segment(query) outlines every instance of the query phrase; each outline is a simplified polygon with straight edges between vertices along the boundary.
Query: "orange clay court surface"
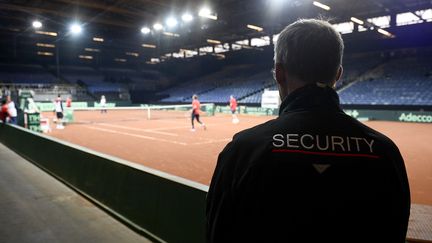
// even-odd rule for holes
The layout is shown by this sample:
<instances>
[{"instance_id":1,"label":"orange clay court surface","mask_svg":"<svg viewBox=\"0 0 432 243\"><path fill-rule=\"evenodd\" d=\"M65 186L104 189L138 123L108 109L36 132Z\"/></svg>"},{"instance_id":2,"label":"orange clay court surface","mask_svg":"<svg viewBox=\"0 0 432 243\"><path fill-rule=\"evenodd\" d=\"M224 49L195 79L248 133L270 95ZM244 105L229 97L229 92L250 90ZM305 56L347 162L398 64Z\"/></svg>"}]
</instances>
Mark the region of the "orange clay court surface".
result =
<instances>
[{"instance_id":1,"label":"orange clay court surface","mask_svg":"<svg viewBox=\"0 0 432 243\"><path fill-rule=\"evenodd\" d=\"M52 132L48 135L107 154L114 156L208 185L215 167L218 154L231 139L234 134L242 130L264 122L274 117L240 116L240 124L232 124L230 115L221 114L211 117L202 117L202 121L208 126L206 132L196 124L196 132L190 132L190 118L183 111L180 116L170 118L170 114L154 114L152 120L148 120L144 110L134 110L122 111L114 110L102 115L99 111L75 111L74 115L76 123L67 125L64 130L58 130L51 124ZM432 205L432 124L405 123L378 121L370 121L365 123L391 138L398 146L404 158L410 182L412 203ZM48 117L53 118L53 113L44 113Z\"/></svg>"}]
</instances>

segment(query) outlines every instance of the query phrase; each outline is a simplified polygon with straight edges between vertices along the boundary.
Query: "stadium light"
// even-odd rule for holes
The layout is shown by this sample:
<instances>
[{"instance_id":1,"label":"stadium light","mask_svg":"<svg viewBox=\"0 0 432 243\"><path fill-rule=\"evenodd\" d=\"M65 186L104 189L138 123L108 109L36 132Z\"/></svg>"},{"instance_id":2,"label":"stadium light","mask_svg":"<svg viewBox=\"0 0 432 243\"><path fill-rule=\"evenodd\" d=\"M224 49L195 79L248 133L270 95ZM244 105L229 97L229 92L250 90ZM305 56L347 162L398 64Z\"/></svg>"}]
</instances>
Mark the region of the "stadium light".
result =
<instances>
[{"instance_id":1,"label":"stadium light","mask_svg":"<svg viewBox=\"0 0 432 243\"><path fill-rule=\"evenodd\" d=\"M36 43L36 46L40 47L51 48L55 48L55 45L54 44L40 43Z\"/></svg>"},{"instance_id":2,"label":"stadium light","mask_svg":"<svg viewBox=\"0 0 432 243\"><path fill-rule=\"evenodd\" d=\"M211 11L208 7L205 7L201 8L198 15L202 17L208 18L213 20L217 20L217 16L216 15L212 15Z\"/></svg>"},{"instance_id":3,"label":"stadium light","mask_svg":"<svg viewBox=\"0 0 432 243\"><path fill-rule=\"evenodd\" d=\"M169 17L166 21L166 25L169 27L173 27L177 26L178 22L174 17Z\"/></svg>"},{"instance_id":4,"label":"stadium light","mask_svg":"<svg viewBox=\"0 0 432 243\"><path fill-rule=\"evenodd\" d=\"M142 27L141 29L141 33L145 34L149 34L151 32L150 28L146 27Z\"/></svg>"},{"instance_id":5,"label":"stadium light","mask_svg":"<svg viewBox=\"0 0 432 243\"><path fill-rule=\"evenodd\" d=\"M203 17L211 14L211 10L209 8L205 7L201 8L199 12L199 16L203 16Z\"/></svg>"},{"instance_id":6,"label":"stadium light","mask_svg":"<svg viewBox=\"0 0 432 243\"><path fill-rule=\"evenodd\" d=\"M248 23L247 28L249 28L259 32L263 31L263 28L261 27L249 24Z\"/></svg>"},{"instance_id":7,"label":"stadium light","mask_svg":"<svg viewBox=\"0 0 432 243\"><path fill-rule=\"evenodd\" d=\"M159 23L155 23L153 26L153 30L154 29L157 31L159 31L163 29L163 25Z\"/></svg>"},{"instance_id":8,"label":"stadium light","mask_svg":"<svg viewBox=\"0 0 432 243\"><path fill-rule=\"evenodd\" d=\"M193 20L193 16L191 15L192 14L186 13L182 15L182 20L185 22L191 22Z\"/></svg>"},{"instance_id":9,"label":"stadium light","mask_svg":"<svg viewBox=\"0 0 432 243\"><path fill-rule=\"evenodd\" d=\"M141 45L146 48L154 48L152 49L156 48L156 45L151 44L147 44L145 43Z\"/></svg>"},{"instance_id":10,"label":"stadium light","mask_svg":"<svg viewBox=\"0 0 432 243\"><path fill-rule=\"evenodd\" d=\"M36 20L32 22L32 26L36 29L38 29L42 27L42 23L40 21Z\"/></svg>"},{"instance_id":11,"label":"stadium light","mask_svg":"<svg viewBox=\"0 0 432 243\"><path fill-rule=\"evenodd\" d=\"M75 23L73 23L70 27L70 32L72 32L74 34L78 34L82 32L82 28L79 24Z\"/></svg>"},{"instance_id":12,"label":"stadium light","mask_svg":"<svg viewBox=\"0 0 432 243\"><path fill-rule=\"evenodd\" d=\"M44 31L36 30L35 33L43 35L53 36L53 37L57 36L57 33L56 32L52 32Z\"/></svg>"},{"instance_id":13,"label":"stadium light","mask_svg":"<svg viewBox=\"0 0 432 243\"><path fill-rule=\"evenodd\" d=\"M221 42L217 40L209 39L207 39L207 42L213 44L221 44Z\"/></svg>"},{"instance_id":14,"label":"stadium light","mask_svg":"<svg viewBox=\"0 0 432 243\"><path fill-rule=\"evenodd\" d=\"M164 35L174 37L180 37L180 35L176 33L168 32L163 32Z\"/></svg>"},{"instance_id":15,"label":"stadium light","mask_svg":"<svg viewBox=\"0 0 432 243\"><path fill-rule=\"evenodd\" d=\"M351 21L360 25L363 25L364 23L365 22L357 18L353 17L351 17Z\"/></svg>"},{"instance_id":16,"label":"stadium light","mask_svg":"<svg viewBox=\"0 0 432 243\"><path fill-rule=\"evenodd\" d=\"M98 42L104 42L104 39L100 37L93 37L93 41Z\"/></svg>"},{"instance_id":17,"label":"stadium light","mask_svg":"<svg viewBox=\"0 0 432 243\"><path fill-rule=\"evenodd\" d=\"M54 53L50 52L44 52L38 51L37 54L43 56L54 56Z\"/></svg>"},{"instance_id":18,"label":"stadium light","mask_svg":"<svg viewBox=\"0 0 432 243\"><path fill-rule=\"evenodd\" d=\"M316 1L314 1L313 4L314 5L325 10L329 11L331 8L329 6Z\"/></svg>"},{"instance_id":19,"label":"stadium light","mask_svg":"<svg viewBox=\"0 0 432 243\"><path fill-rule=\"evenodd\" d=\"M383 29L379 28L378 27L377 31L382 34L388 37L392 38L396 37L394 35L387 31Z\"/></svg>"}]
</instances>

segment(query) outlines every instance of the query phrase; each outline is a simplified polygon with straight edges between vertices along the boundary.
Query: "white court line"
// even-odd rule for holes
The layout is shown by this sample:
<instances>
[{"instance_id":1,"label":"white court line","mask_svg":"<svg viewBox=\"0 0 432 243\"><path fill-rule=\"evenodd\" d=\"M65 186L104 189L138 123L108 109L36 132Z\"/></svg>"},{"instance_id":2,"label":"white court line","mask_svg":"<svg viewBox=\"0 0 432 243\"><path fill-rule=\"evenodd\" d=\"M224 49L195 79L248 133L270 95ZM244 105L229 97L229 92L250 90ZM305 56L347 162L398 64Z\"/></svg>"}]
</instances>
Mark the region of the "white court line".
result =
<instances>
[{"instance_id":1,"label":"white court line","mask_svg":"<svg viewBox=\"0 0 432 243\"><path fill-rule=\"evenodd\" d=\"M144 129L129 127L125 126L115 125L103 123L98 123L98 125L101 125L111 127L124 129L128 130L141 131L145 132L158 134L170 136L178 136L178 134L172 133L163 132L155 131L152 129Z\"/></svg>"},{"instance_id":2,"label":"white court line","mask_svg":"<svg viewBox=\"0 0 432 243\"><path fill-rule=\"evenodd\" d=\"M157 128L151 129L154 131L166 130L170 130L184 128L191 128L191 125L187 126L184 126L170 127Z\"/></svg>"},{"instance_id":3,"label":"white court line","mask_svg":"<svg viewBox=\"0 0 432 243\"><path fill-rule=\"evenodd\" d=\"M170 130L184 128L191 128L191 125L187 126L183 126L171 127L166 127L158 128L150 129L154 131L166 130ZM227 125L224 123L215 123L209 124L205 123L206 127L209 128L222 125ZM199 127L201 125L197 123L196 122L195 127Z\"/></svg>"},{"instance_id":4,"label":"white court line","mask_svg":"<svg viewBox=\"0 0 432 243\"><path fill-rule=\"evenodd\" d=\"M90 129L102 131L110 133L118 134L135 137L140 138L157 141L171 143L180 145L184 145L184 146L188 145L187 143L174 141L163 139L148 136L133 134L132 133L120 132L115 130L100 128L92 126L83 126Z\"/></svg>"}]
</instances>

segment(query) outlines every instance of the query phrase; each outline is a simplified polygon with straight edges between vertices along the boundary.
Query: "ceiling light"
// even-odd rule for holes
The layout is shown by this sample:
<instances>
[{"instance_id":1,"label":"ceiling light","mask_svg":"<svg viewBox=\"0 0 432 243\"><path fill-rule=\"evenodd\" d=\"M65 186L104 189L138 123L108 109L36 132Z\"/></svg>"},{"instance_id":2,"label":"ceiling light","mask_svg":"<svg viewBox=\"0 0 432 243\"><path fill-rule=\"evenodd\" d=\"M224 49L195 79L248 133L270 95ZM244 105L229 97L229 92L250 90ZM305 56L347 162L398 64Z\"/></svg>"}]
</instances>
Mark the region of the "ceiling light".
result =
<instances>
[{"instance_id":1,"label":"ceiling light","mask_svg":"<svg viewBox=\"0 0 432 243\"><path fill-rule=\"evenodd\" d=\"M82 32L82 28L79 24L75 23L70 26L70 31L75 34L78 34Z\"/></svg>"},{"instance_id":2,"label":"ceiling light","mask_svg":"<svg viewBox=\"0 0 432 243\"><path fill-rule=\"evenodd\" d=\"M153 26L154 29L158 31L163 29L163 25L159 23L155 23Z\"/></svg>"},{"instance_id":3,"label":"ceiling light","mask_svg":"<svg viewBox=\"0 0 432 243\"><path fill-rule=\"evenodd\" d=\"M248 23L247 28L249 28L255 30L259 32L263 31L263 28L261 27L249 24Z\"/></svg>"},{"instance_id":4,"label":"ceiling light","mask_svg":"<svg viewBox=\"0 0 432 243\"><path fill-rule=\"evenodd\" d=\"M357 18L353 17L351 17L351 21L360 25L363 25L364 23L365 22Z\"/></svg>"},{"instance_id":5,"label":"ceiling light","mask_svg":"<svg viewBox=\"0 0 432 243\"><path fill-rule=\"evenodd\" d=\"M56 32L52 32L42 31L36 30L35 33L44 35L53 36L57 36L57 33Z\"/></svg>"},{"instance_id":6,"label":"ceiling light","mask_svg":"<svg viewBox=\"0 0 432 243\"><path fill-rule=\"evenodd\" d=\"M388 37L392 38L396 37L394 35L387 31L383 29L380 28L376 30L378 31L378 32Z\"/></svg>"},{"instance_id":7,"label":"ceiling light","mask_svg":"<svg viewBox=\"0 0 432 243\"><path fill-rule=\"evenodd\" d=\"M314 5L325 10L329 11L331 8L329 6L316 1L314 1L313 4Z\"/></svg>"},{"instance_id":8,"label":"ceiling light","mask_svg":"<svg viewBox=\"0 0 432 243\"><path fill-rule=\"evenodd\" d=\"M37 29L42 27L42 23L41 22L36 20L37 21L33 21L32 24L32 26Z\"/></svg>"},{"instance_id":9,"label":"ceiling light","mask_svg":"<svg viewBox=\"0 0 432 243\"><path fill-rule=\"evenodd\" d=\"M175 27L178 23L176 19L172 17L169 17L166 21L167 26L170 27Z\"/></svg>"},{"instance_id":10,"label":"ceiling light","mask_svg":"<svg viewBox=\"0 0 432 243\"><path fill-rule=\"evenodd\" d=\"M146 27L142 27L144 28L141 28L141 33L145 34L149 34L151 32L150 28Z\"/></svg>"},{"instance_id":11,"label":"ceiling light","mask_svg":"<svg viewBox=\"0 0 432 243\"><path fill-rule=\"evenodd\" d=\"M217 16L216 15L212 15L212 13L210 9L206 7L201 8L198 15L202 17L208 18L213 20L217 20Z\"/></svg>"},{"instance_id":12,"label":"ceiling light","mask_svg":"<svg viewBox=\"0 0 432 243\"><path fill-rule=\"evenodd\" d=\"M204 7L202 8L201 8L199 12L199 16L206 16L211 14L211 10L209 8L205 7Z\"/></svg>"},{"instance_id":13,"label":"ceiling light","mask_svg":"<svg viewBox=\"0 0 432 243\"><path fill-rule=\"evenodd\" d=\"M93 37L93 41L98 42L104 42L104 39L100 37Z\"/></svg>"},{"instance_id":14,"label":"ceiling light","mask_svg":"<svg viewBox=\"0 0 432 243\"><path fill-rule=\"evenodd\" d=\"M216 44L221 44L221 42L217 40L209 39L207 39L208 44L209 43Z\"/></svg>"},{"instance_id":15,"label":"ceiling light","mask_svg":"<svg viewBox=\"0 0 432 243\"><path fill-rule=\"evenodd\" d=\"M156 48L156 45L150 44L144 44L146 43L142 44L143 47L148 48Z\"/></svg>"},{"instance_id":16,"label":"ceiling light","mask_svg":"<svg viewBox=\"0 0 432 243\"><path fill-rule=\"evenodd\" d=\"M192 14L186 13L182 15L182 20L185 22L191 22L193 20L193 16L191 15Z\"/></svg>"}]
</instances>

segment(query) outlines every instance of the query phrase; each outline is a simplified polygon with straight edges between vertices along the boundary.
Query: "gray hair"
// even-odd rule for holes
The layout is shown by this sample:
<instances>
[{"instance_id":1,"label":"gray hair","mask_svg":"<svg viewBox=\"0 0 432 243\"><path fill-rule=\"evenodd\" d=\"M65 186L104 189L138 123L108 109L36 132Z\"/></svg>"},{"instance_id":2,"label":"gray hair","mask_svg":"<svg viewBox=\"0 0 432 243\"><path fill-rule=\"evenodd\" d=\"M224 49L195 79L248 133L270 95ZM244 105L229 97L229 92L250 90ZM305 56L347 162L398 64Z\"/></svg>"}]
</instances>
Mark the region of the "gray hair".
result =
<instances>
[{"instance_id":1,"label":"gray hair","mask_svg":"<svg viewBox=\"0 0 432 243\"><path fill-rule=\"evenodd\" d=\"M344 45L341 35L337 32L329 22L323 20L313 19L301 19L285 27L280 34L275 47L275 51L274 62L282 65L287 72L291 75L306 83L316 83L314 82L329 83L334 81L342 61Z\"/></svg>"}]
</instances>

